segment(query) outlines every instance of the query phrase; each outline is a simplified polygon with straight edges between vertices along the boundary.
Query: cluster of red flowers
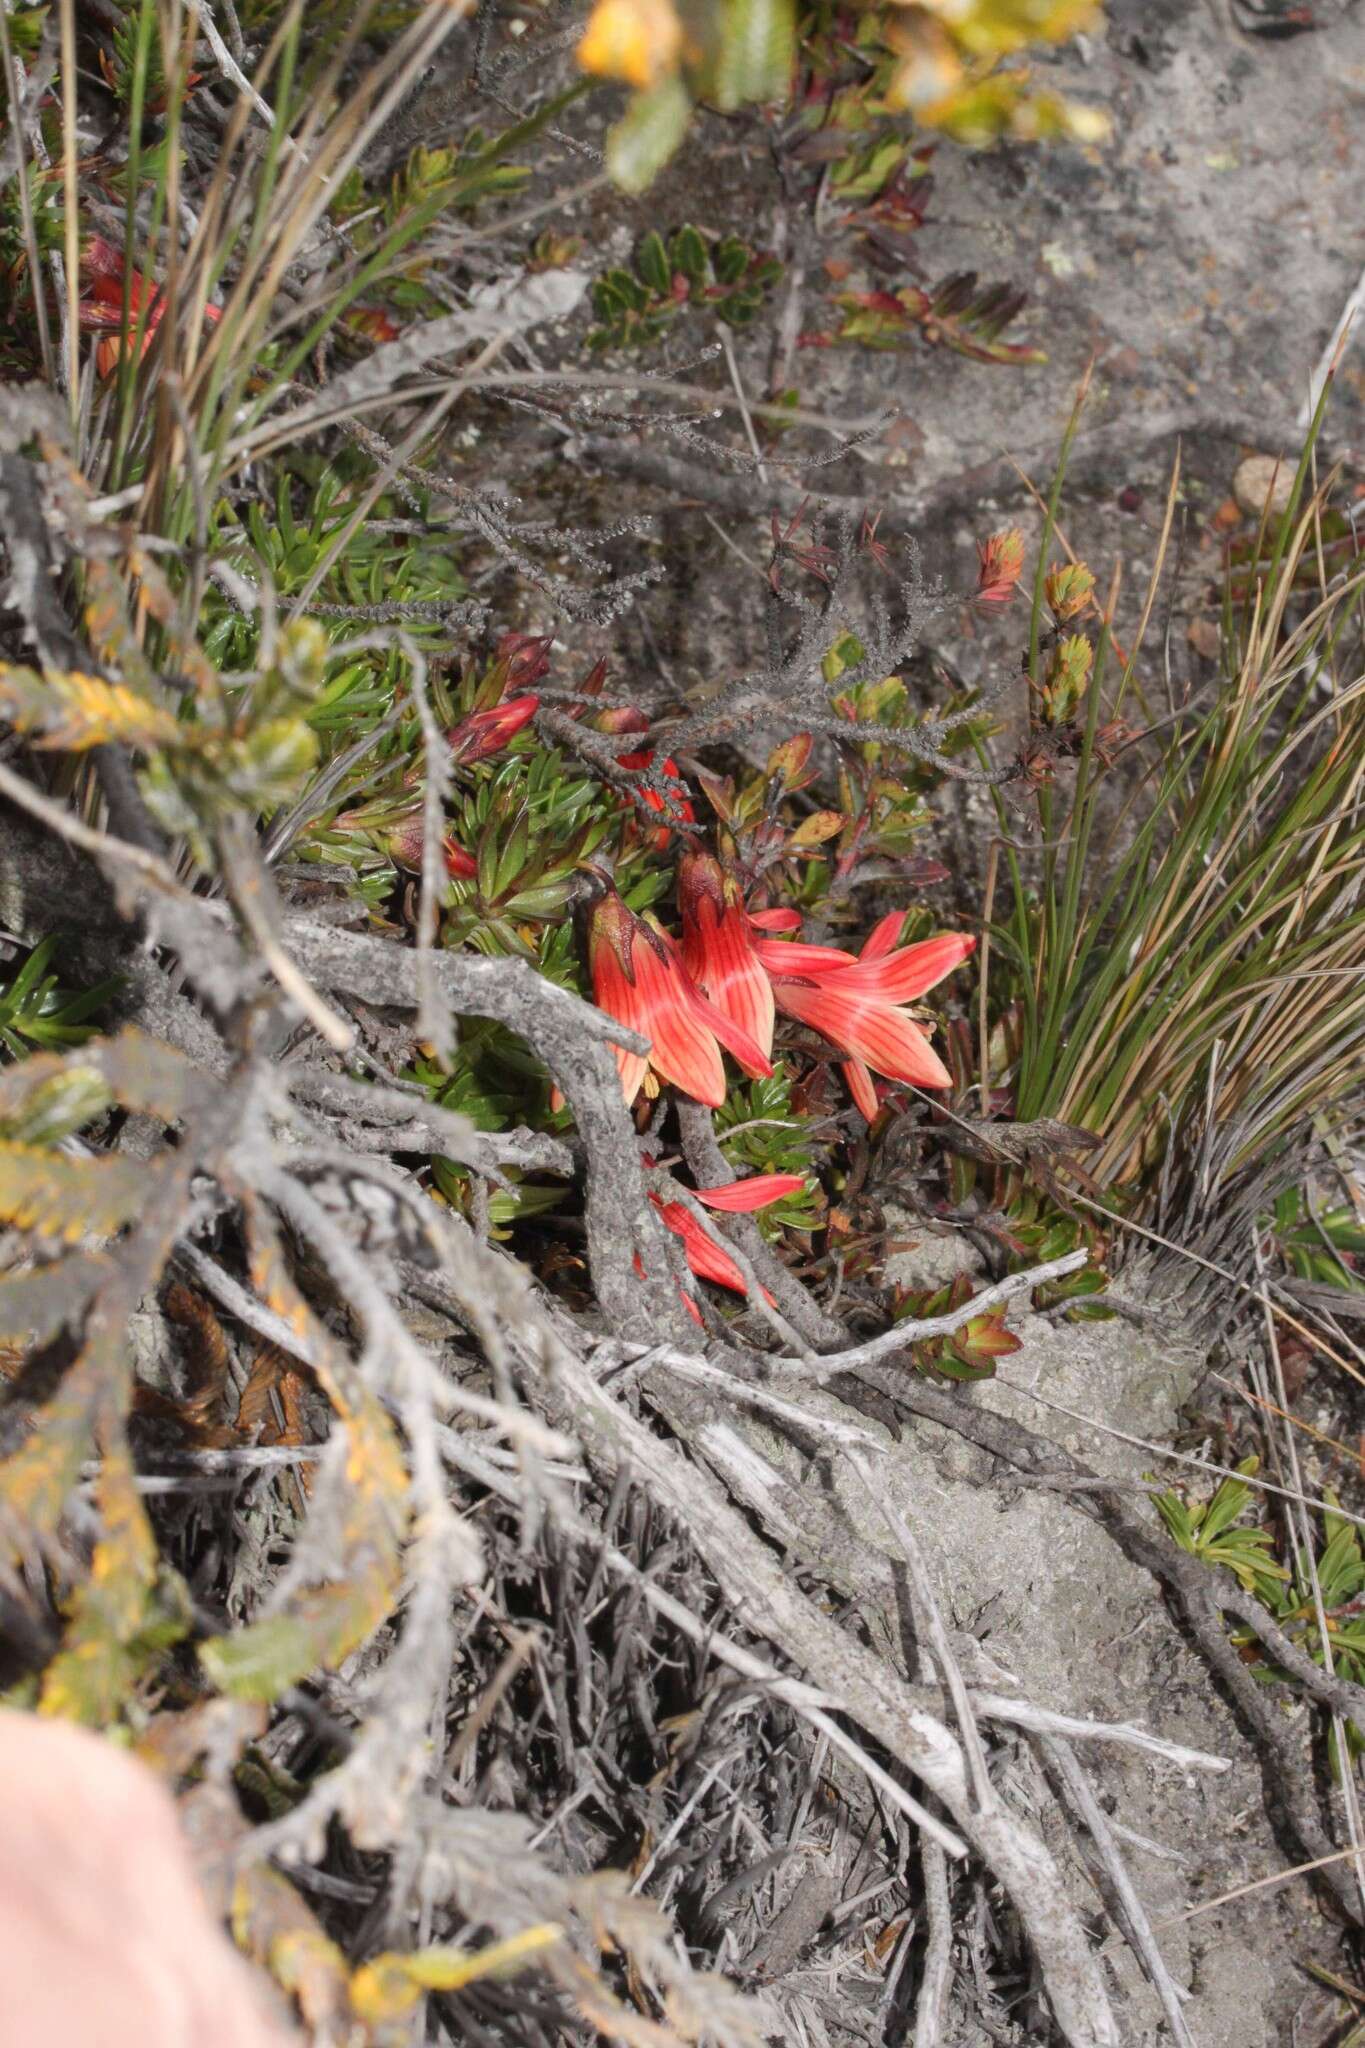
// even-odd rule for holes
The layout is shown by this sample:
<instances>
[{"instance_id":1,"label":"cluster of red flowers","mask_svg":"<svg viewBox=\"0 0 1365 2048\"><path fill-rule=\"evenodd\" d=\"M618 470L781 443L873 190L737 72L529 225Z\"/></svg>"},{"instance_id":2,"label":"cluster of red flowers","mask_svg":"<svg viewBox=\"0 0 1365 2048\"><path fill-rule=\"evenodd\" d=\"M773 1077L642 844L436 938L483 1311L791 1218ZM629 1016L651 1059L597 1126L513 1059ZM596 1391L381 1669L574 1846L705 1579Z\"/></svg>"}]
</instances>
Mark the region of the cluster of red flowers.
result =
<instances>
[{"instance_id":1,"label":"cluster of red flowers","mask_svg":"<svg viewBox=\"0 0 1365 2048\"><path fill-rule=\"evenodd\" d=\"M103 335L96 347L96 368L101 377L109 376L119 361L126 343L131 337L124 324L125 265L122 253L102 237L92 236L85 240L81 254L82 295L78 309L80 327ZM146 307L140 354L145 355L164 314L166 301L161 289L135 270L127 275L128 319L133 330ZM212 324L221 319L221 309L211 303L204 306L204 317Z\"/></svg>"},{"instance_id":2,"label":"cluster of red flowers","mask_svg":"<svg viewBox=\"0 0 1365 2048\"><path fill-rule=\"evenodd\" d=\"M905 914L893 911L879 922L859 954L798 940L801 918L795 909L748 910L738 881L714 855L690 842L678 856L680 939L630 909L613 887L605 887L589 914L588 945L595 1000L602 1009L648 1041L648 1053L615 1052L627 1106L642 1089L668 1082L713 1108L725 1101L724 1051L752 1078L769 1076L777 1011L813 1028L843 1055L841 1064L855 1102L870 1122L880 1109L875 1073L887 1081L946 1089L952 1078L908 1007L972 953L974 938L949 932L907 947L898 944ZM540 708L535 686L548 668L550 640L510 632L497 644L498 688L517 692L466 714L445 734L451 760L464 766L487 759L507 746ZM656 1194L650 1198L663 1223L681 1240L692 1273L736 1292L748 1292L740 1267L688 1204ZM695 1192L697 1200L716 1210L756 1211L795 1194L805 1186L802 1175L766 1174ZM646 720L631 710L608 709L591 720L598 731L634 737L648 730ZM690 821L693 815L673 760L664 758L661 771L678 788L667 805L655 790L645 794L653 808ZM465 878L477 872L473 858L448 837L443 854L450 875ZM420 822L406 823L395 848L411 866L420 860ZM644 770L655 758L651 749L639 748L618 755L621 767ZM1007 582L1014 562L983 559L983 577ZM667 846L670 828L659 825L656 844Z\"/></svg>"},{"instance_id":3,"label":"cluster of red flowers","mask_svg":"<svg viewBox=\"0 0 1365 2048\"><path fill-rule=\"evenodd\" d=\"M859 955L775 935L800 929L795 910L747 911L738 883L713 855L689 846L678 862L682 942L633 912L611 888L595 903L588 927L594 996L600 1008L650 1041L648 1054L615 1051L628 1105L651 1074L714 1108L726 1099L722 1048L752 1077L769 1076L776 1012L806 1023L848 1056L841 1063L855 1101L870 1121L880 1107L873 1075L927 1087L948 1088L952 1078L906 1007L967 958L976 943L969 935L945 933L918 944L897 946L905 915L894 911L878 923ZM692 1272L739 1292L748 1291L735 1262L683 1204L653 1200L665 1223L681 1239ZM794 1193L804 1184L800 1176L767 1175L696 1193L713 1209L756 1210Z\"/></svg>"},{"instance_id":4,"label":"cluster of red flowers","mask_svg":"<svg viewBox=\"0 0 1365 2048\"><path fill-rule=\"evenodd\" d=\"M870 1120L879 1108L872 1074L936 1089L951 1086L951 1076L906 1008L970 955L976 941L968 935L945 933L918 944L897 946L904 913L892 912L877 924L860 955L771 935L800 928L795 910L748 912L738 885L714 856L691 847L679 858L681 944L651 920L636 916L612 889L605 892L592 911L588 943L595 998L604 1011L650 1040L649 1054L616 1053L628 1104L650 1072L715 1108L727 1093L720 1051L727 1050L750 1077L769 1076L776 1011L809 1025L848 1056L842 1065L855 1101Z\"/></svg>"},{"instance_id":5,"label":"cluster of red flowers","mask_svg":"<svg viewBox=\"0 0 1365 2048\"><path fill-rule=\"evenodd\" d=\"M642 712L626 707L613 707L598 712L591 721L595 729L604 733L639 734L648 731L649 722ZM695 815L690 803L682 791L680 774L676 761L666 756L661 763L662 774L678 788L670 792L672 813L676 819L693 823ZM617 763L623 769L640 772L648 770L654 762L654 749L636 748L616 755ZM664 798L655 789L643 788L641 794L644 804L661 815L666 809ZM652 833L651 842L657 852L667 849L671 835L669 825L663 824Z\"/></svg>"}]
</instances>

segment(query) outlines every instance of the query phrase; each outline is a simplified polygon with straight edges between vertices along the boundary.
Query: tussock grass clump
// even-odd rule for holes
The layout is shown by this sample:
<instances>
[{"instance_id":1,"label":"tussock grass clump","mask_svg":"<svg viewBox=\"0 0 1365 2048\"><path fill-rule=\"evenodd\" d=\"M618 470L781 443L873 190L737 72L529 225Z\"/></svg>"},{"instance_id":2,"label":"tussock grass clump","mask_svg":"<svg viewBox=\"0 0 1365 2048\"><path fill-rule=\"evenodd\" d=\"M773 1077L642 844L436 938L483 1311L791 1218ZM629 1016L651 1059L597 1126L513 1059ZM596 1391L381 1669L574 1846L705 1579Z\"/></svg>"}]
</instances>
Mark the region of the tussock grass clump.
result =
<instances>
[{"instance_id":1,"label":"tussock grass clump","mask_svg":"<svg viewBox=\"0 0 1365 2048\"><path fill-rule=\"evenodd\" d=\"M1039 810L1046 843L1033 884L1024 850L1007 838L1003 851L1013 902L993 935L1006 963L1000 979L1013 1002L1004 1033L1019 1118L1051 1117L1086 1129L1100 1141L1085 1157L1086 1172L1124 1205L1162 1216L1179 1239L1226 1231L1234 1207L1243 1222L1306 1172L1310 1157L1359 1119L1365 1063L1365 679L1361 665L1365 575L1352 560L1332 569L1318 546L1334 493L1330 477L1314 487L1311 439L1282 518L1266 516L1247 565L1228 578L1218 675L1208 689L1152 718L1149 732L1132 735L1120 723L1139 693L1141 638L1122 656L1104 622L1082 710L1076 769L1059 801L1046 789ZM1045 562L1058 500L1054 491L1040 559L1030 677L1041 690L1047 675L1038 632ZM1150 618L1165 563L1169 517L1145 612ZM1121 804L1111 796L1114 750L1127 774Z\"/></svg>"}]
</instances>

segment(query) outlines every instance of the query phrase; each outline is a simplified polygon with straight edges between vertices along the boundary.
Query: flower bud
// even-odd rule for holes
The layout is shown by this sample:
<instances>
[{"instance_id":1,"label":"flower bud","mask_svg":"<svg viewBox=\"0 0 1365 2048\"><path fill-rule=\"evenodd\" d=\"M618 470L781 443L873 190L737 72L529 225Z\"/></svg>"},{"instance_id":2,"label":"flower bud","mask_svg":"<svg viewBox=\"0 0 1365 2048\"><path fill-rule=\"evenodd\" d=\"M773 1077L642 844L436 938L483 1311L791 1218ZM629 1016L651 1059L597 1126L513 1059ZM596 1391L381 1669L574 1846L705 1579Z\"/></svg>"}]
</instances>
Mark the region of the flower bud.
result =
<instances>
[{"instance_id":1,"label":"flower bud","mask_svg":"<svg viewBox=\"0 0 1365 2048\"><path fill-rule=\"evenodd\" d=\"M501 751L530 720L539 707L540 699L534 693L513 698L484 710L471 712L446 734L453 761L466 764L481 760Z\"/></svg>"}]
</instances>

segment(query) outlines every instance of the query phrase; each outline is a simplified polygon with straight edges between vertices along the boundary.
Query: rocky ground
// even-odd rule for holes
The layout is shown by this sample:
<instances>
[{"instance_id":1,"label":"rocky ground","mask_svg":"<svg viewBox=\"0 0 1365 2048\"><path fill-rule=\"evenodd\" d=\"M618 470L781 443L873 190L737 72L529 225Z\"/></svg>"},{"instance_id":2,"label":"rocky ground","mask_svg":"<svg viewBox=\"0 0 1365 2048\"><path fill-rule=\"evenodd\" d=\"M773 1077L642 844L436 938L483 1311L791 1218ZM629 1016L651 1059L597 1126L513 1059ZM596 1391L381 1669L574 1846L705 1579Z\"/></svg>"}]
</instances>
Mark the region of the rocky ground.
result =
<instances>
[{"instance_id":1,"label":"rocky ground","mask_svg":"<svg viewBox=\"0 0 1365 2048\"><path fill-rule=\"evenodd\" d=\"M1211 605L1235 472L1247 455L1296 452L1318 372L1365 264L1358 194L1365 153L1365 13L1351 0L1318 0L1315 31L1282 38L1248 31L1252 15L1228 0L1114 0L1103 31L1079 38L1045 67L1060 88L1110 114L1111 140L1095 147L1007 145L979 154L940 150L933 207L914 246L927 279L966 269L1028 289L1029 307L1010 335L1046 348L1046 364L1004 367L970 364L945 349L797 351L790 374L806 406L847 427L896 413L855 455L811 475L812 488L863 498L915 535L929 573L960 589L972 583L975 539L995 525L1038 520L1030 483L1044 488L1081 379L1093 364L1092 389L1073 458L1068 539L1102 574L1124 563L1123 622L1140 610L1177 450L1183 476L1179 592L1187 615ZM746 503L757 534L768 513L765 494L651 435L606 466L599 445L565 445L579 499L592 478L657 477L668 502L669 581L650 620L674 678L704 691L721 661L740 661L758 643L759 606L743 593L736 558L701 515L723 509L730 539L743 544ZM831 243L784 210L771 158L753 138L716 118L642 202L596 194L568 212L588 241L584 262L622 261L645 229L691 218L750 234L766 219L798 279L800 330L827 323ZM1365 359L1358 338L1342 358L1326 438L1331 453L1365 476ZM976 617L945 621L942 636L972 680L989 680L1007 645ZM767 331L736 350L746 391L762 396L773 364ZM1207 678L1182 630L1171 643L1175 686ZM679 475L696 502L677 510Z\"/></svg>"},{"instance_id":2,"label":"rocky ground","mask_svg":"<svg viewBox=\"0 0 1365 2048\"><path fill-rule=\"evenodd\" d=\"M1174 546L1144 680L1176 700L1211 683L1219 582L1229 535L1250 530L1246 458L1296 454L1323 362L1365 265L1359 194L1365 159L1365 12L1350 0L1314 0L1312 31L1279 37L1241 0L1111 0L1105 26L1056 55L1056 85L1106 110L1113 132L1105 145L939 152L934 207L915 245L926 279L969 269L1028 289L1017 336L1047 348L1045 364L1004 368L968 363L943 349L775 351L771 325L737 340L735 370L749 399L783 383L841 433L879 423L856 452L810 474L810 488L884 510L886 532L914 537L929 578L969 591L981 535L1015 522L1037 533L1038 503L1080 383L1092 376L1062 526L1105 585L1121 563L1120 638L1140 614L1177 457L1181 482ZM916 1529L968 1674L1073 1714L1132 1723L1227 1761L1220 1775L1119 1746L1086 1756L1200 2048L1324 2042L1338 2007L1304 1973L1308 1961L1348 1968L1333 1925L1301 1879L1209 1905L1291 1862L1267 1815L1277 1789L1153 1583L1063 1489L1034 1484L927 1421L878 1451L887 1497ZM763 544L772 503L794 508L802 487L790 477L765 482L654 428L614 436L541 428L533 460L515 435L465 436L448 459L589 527L641 508L658 523L630 546L665 571L657 588L588 650L609 653L645 697L703 697L761 651ZM1158 1457L1105 1431L1169 1444L1201 1376L1209 1344L1193 1340L1177 1293L1156 1319L1079 1326L1015 1319L1026 1341L977 1398L1130 1485L1136 1506ZM788 337L828 321L830 243L787 198L761 133L715 116L643 202L596 190L554 223L584 237L575 262L588 273L626 259L645 229L695 220L777 245L787 261L782 317ZM896 1628L895 1538L865 1495L750 1418L717 1423L704 1449L738 1495L761 1488L766 1510L891 1639ZM934 647L967 681L994 689L1006 724L1021 711L1017 623L948 599L934 623ZM1011 1786L1050 1838L1083 1912L1098 1906L1096 1885L1049 1787L1021 1744ZM1365 342L1343 355L1324 446L1356 482L1365 476ZM1171 2038L1127 1951L1112 1947L1133 2048ZM969 807L943 828L956 889L970 888L981 844ZM641 367L726 384L682 337ZM799 2013L802 1967L827 2025L823 1963L787 1966L781 2010ZM873 2039L879 1977L860 2009L855 1977L847 1980L847 2040ZM539 196L581 179L585 163L548 148L534 190ZM811 1871L799 1863L776 1878L774 1904L799 1912ZM812 1432L849 1416L831 1394L810 1395ZM925 1239L905 1274L924 1285L945 1247ZM745 445L734 413L705 430L734 450ZM1146 1282L1130 1267L1118 1289L1142 1307ZM588 114L574 135L598 143L606 121ZM433 98L421 139L442 139ZM452 45L452 77L469 56Z\"/></svg>"},{"instance_id":3,"label":"rocky ground","mask_svg":"<svg viewBox=\"0 0 1365 2048\"><path fill-rule=\"evenodd\" d=\"M1167 688L1196 691L1210 679L1197 623L1212 614L1223 546L1239 515L1233 480L1248 455L1294 455L1319 368L1365 264L1359 192L1365 157L1365 11L1331 1L1315 8L1317 31L1281 39L1249 32L1251 15L1220 0L1114 0L1106 27L1058 59L1059 83L1110 112L1114 136L1103 148L943 153L934 212L919 246L929 276L969 267L1028 286L1031 304L1020 331L1045 342L1046 365L995 370L930 350L883 357L850 350L796 358L803 403L847 422L898 414L861 452L818 477L833 492L864 495L917 536L930 573L967 586L980 534L1013 521L1037 530L1036 503L1086 365L1094 374L1065 520L1069 540L1104 575L1124 563L1123 623L1140 607L1177 450L1183 475L1173 610L1162 613ZM1330 2007L1302 1970L1308 1960L1340 1963L1336 1933L1300 1880L1200 1912L1205 1902L1285 1867L1255 1755L1152 1584L1063 1493L1016 1484L985 1455L930 1425L883 1451L886 1486L923 1536L952 1625L1034 1697L1076 1714L1131 1720L1230 1760L1221 1777L1115 1749L1101 1768L1104 1805L1123 1828L1131 1872L1175 1977L1190 1990L1187 2021L1199 2048L1254 2048L1321 2039ZM1170 1442L1199 1377L1206 1346L1190 1343L1176 1299L1155 1327L1034 1325L981 1398L1136 1486L1157 1461L1101 1427ZM639 628L624 628L642 666L699 691L755 647L761 612L733 546L757 546L767 504L755 488L748 532L730 472L686 459L695 502L669 511L671 576ZM690 161L638 208L615 201L607 234L618 259L650 221L746 216L771 169L716 125L712 152ZM1013 667L1012 628L949 609L941 643L969 679L989 683ZM1365 356L1359 338L1342 360L1326 439L1356 479L1365 474ZM893 1539L851 1481L840 1497L871 1578L885 1572ZM1137 2043L1165 2039L1157 2006L1119 1956ZM818 323L821 249L792 232L807 301L801 325ZM795 1484L803 1475L792 1450L753 1424L740 1426ZM747 390L760 393L768 370L763 344L737 352ZM1090 1877L1056 1832L1081 1902L1094 1898ZM909 1255L918 1278L943 1247ZM723 520L730 546L704 518Z\"/></svg>"}]
</instances>

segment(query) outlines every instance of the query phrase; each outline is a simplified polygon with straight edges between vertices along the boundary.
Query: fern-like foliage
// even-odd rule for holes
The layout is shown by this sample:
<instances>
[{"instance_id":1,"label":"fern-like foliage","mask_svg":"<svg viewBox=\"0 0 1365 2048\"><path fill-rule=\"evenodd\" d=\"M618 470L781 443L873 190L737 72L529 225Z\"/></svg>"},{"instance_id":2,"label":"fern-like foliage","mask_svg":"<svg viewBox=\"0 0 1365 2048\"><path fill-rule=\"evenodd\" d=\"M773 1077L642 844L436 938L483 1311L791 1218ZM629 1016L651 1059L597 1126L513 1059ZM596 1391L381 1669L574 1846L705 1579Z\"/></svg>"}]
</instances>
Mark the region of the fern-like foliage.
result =
<instances>
[{"instance_id":1,"label":"fern-like foliage","mask_svg":"<svg viewBox=\"0 0 1365 2048\"><path fill-rule=\"evenodd\" d=\"M295 1286L268 1214L232 1172L232 1149L253 1120L264 1069L248 1064L237 1078L219 1086L172 1048L131 1029L67 1053L35 1055L0 1074L0 1218L23 1236L24 1260L0 1280L0 1337L40 1348L63 1338L75 1353L51 1396L33 1411L31 1433L0 1465L0 1562L53 1547L85 1460L99 1457L93 1504L102 1530L85 1573L66 1589L64 1642L52 1661L30 1681L26 1695L45 1710L103 1726L121 1718L141 1683L191 1627L191 1601L163 1560L135 1483L127 1426L139 1390L128 1340L128 1319L157 1288L190 1209L190 1184L201 1173L242 1192L253 1271L265 1304L297 1331L337 1420L314 1505L318 1527L339 1540L315 1573L298 1570L277 1607L247 1628L203 1644L203 1672L223 1690L244 1699L271 1699L313 1670L335 1667L382 1623L399 1598L410 1515L406 1463L393 1423ZM107 1151L75 1137L117 1109L160 1120L175 1136L149 1159Z\"/></svg>"}]
</instances>

